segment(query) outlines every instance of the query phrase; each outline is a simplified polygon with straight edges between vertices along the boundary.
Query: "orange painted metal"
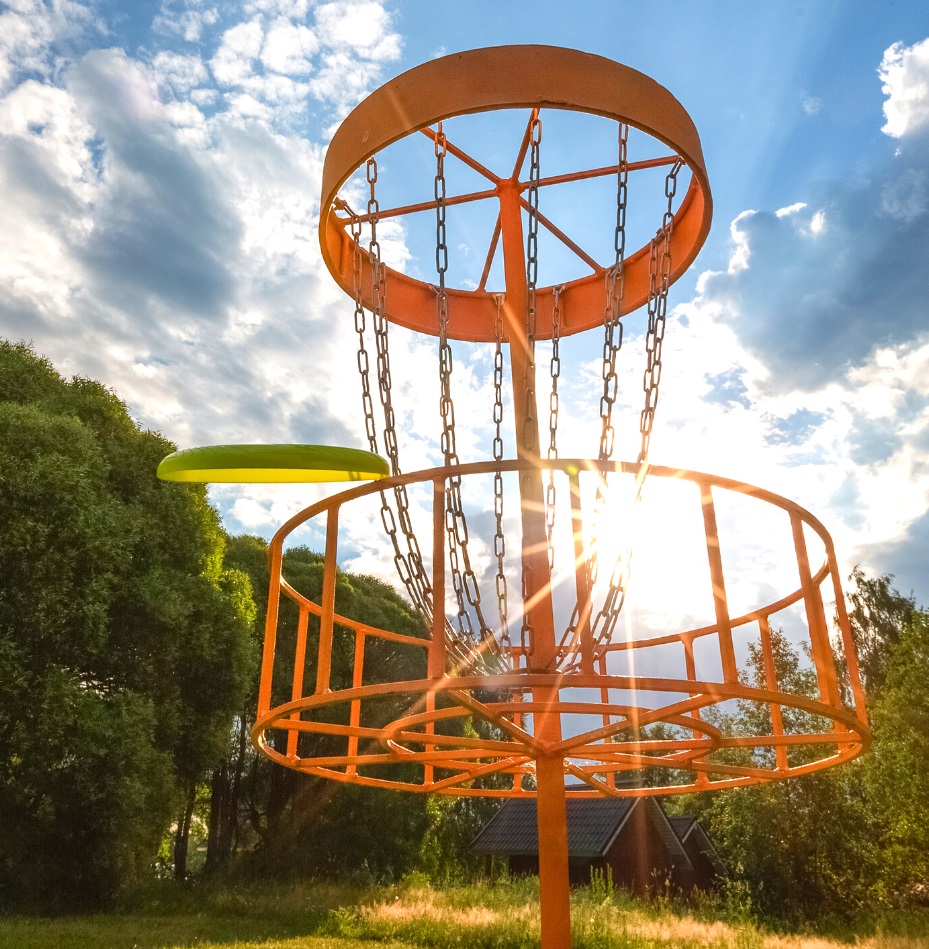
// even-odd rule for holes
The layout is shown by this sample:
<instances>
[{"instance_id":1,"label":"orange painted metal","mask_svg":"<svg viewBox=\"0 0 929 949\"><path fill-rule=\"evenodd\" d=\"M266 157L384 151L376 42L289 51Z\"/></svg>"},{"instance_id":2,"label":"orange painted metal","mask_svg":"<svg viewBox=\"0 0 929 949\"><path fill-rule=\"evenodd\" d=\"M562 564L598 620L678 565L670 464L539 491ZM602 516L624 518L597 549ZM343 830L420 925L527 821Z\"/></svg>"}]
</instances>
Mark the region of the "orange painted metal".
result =
<instances>
[{"instance_id":1,"label":"orange painted metal","mask_svg":"<svg viewBox=\"0 0 929 949\"><path fill-rule=\"evenodd\" d=\"M691 482L700 512L709 487L715 495L731 493L782 512L787 532L796 522L823 547L823 562L801 572L801 583L777 598L739 615L731 615L727 599L718 597L711 571L707 593L719 618L712 624L655 636L644 634L613 640L597 654L597 672L532 671L521 665L517 646L511 650L509 668L491 678L451 669L423 680L370 683L364 680L364 642L380 637L430 655L432 636L414 637L369 626L333 613L334 630L356 640L352 689L317 692L260 713L253 732L255 745L277 762L305 773L374 786L466 796L531 797L539 793L522 779L539 778L538 761L554 774L553 760L566 761L558 775L569 774L584 785L565 789L566 796L675 794L738 787L811 773L859 756L871 744L865 712L844 609L836 609L837 644L819 648L818 668L824 682L837 681L839 667L844 661L853 703L847 706L834 688L826 687L818 699L788 692L776 680L770 629L798 605L806 609L811 639L830 623L820 590L841 590L832 542L822 523L800 506L763 489L707 474L651 466L649 478ZM495 471L498 463L488 462L424 471L353 488L311 506L286 523L271 542L271 561L279 565L284 542L296 528L396 484L428 484L439 497L446 479L457 474L465 484ZM698 640L719 639L721 627L727 628L735 644L756 642L765 668L764 685L748 685L738 677L697 678L693 647ZM699 713L734 698L770 709L772 728L770 735L724 735ZM611 675L607 657L631 650L641 657L669 643L681 644L685 660L678 676ZM287 757L265 739L270 732L340 735L349 740L345 754ZM360 706L387 696L408 696L408 710L394 722L378 728L360 726ZM662 768L691 778L665 788L620 784L616 777L646 768ZM437 733L430 725L461 720L475 715L493 727L499 737L491 739ZM590 458L539 463L569 480L599 477L599 462ZM825 730L785 734L782 710L795 709L827 722ZM371 766L402 762L422 765L421 780L395 780L368 772ZM729 749L773 749L773 760L734 764L719 757ZM277 576L276 587L299 606L320 617L324 609ZM557 665L574 668L582 646L576 638L557 651ZM642 729L660 722L677 728L680 735L657 739L642 737ZM571 729L566 737L547 732L545 721L601 724ZM609 463L605 470L634 479L639 471L638 463ZM479 779L493 773L513 778L502 785L482 786ZM269 625L265 657L273 663L276 628ZM527 461L503 461L501 471L517 473L531 464ZM641 697L635 706L610 697L631 690ZM262 669L262 683L270 697L271 665ZM791 765L786 750L804 748L804 754ZM329 706L325 721L315 721L314 711ZM579 698L580 690L596 690L598 699ZM527 715L538 720L530 731L524 725ZM491 686L498 699L481 698ZM557 810L556 799L542 805Z\"/></svg>"},{"instance_id":2,"label":"orange painted metal","mask_svg":"<svg viewBox=\"0 0 929 949\"><path fill-rule=\"evenodd\" d=\"M510 353L517 459L430 469L348 489L293 516L276 534L270 546L271 579L257 718L252 735L256 747L271 759L300 772L347 783L458 796L537 798L543 949L570 947L566 796L641 796L732 788L807 774L857 757L871 742L832 540L818 520L795 504L759 488L702 473L597 459L541 459L532 342L526 334L529 291L523 229L530 183L521 177L533 122L540 111L563 110L597 115L643 132L671 153L624 163L621 177L682 162L691 174L686 194L661 227L670 240L670 284L691 265L709 232L712 202L699 138L689 115L668 91L639 72L595 55L540 45L472 50L437 59L398 76L364 100L335 132L324 163L319 234L324 261L339 286L372 308L372 258L355 244L349 224L371 222L373 214L353 214L340 192L355 172L393 143L415 133L437 140L433 125L458 115L517 108L531 114L512 171L497 174L443 134L444 149L487 182L485 188L443 198L441 209L496 201L496 219L476 289L448 288L448 338L495 342L499 294L486 286L501 244L504 279L501 312ZM625 636L596 637L597 596L604 597L589 571L584 536L595 536L602 524L586 532L583 483L607 474L640 480L647 469L650 478L690 482L702 522L712 621L703 626L655 634L626 617ZM500 473L519 481L520 537L505 549L521 551L525 644L498 633L499 672L482 667L476 642L470 665L459 642L446 643L447 484ZM431 563L433 620L420 638L352 621L336 612L335 583L341 508L399 485L432 489ZM737 616L730 611L716 500L728 492L780 510L790 526L800 585ZM590 272L559 285L560 335L565 336L603 325L608 266L579 240L537 210L534 219ZM771 623L802 605L821 694L815 699L786 691L777 680ZM568 482L575 596L556 597L573 619L557 615L545 514L545 470ZM386 267L379 302L386 318L420 333L438 335L435 286ZM322 596L318 604L293 587L282 575L283 545L295 528L326 518L326 557ZM289 701L274 707L274 662L281 595L298 605L300 620ZM385 639L422 657L426 679L373 682L366 677L365 646ZM725 734L703 713L732 700L769 710L771 734ZM620 317L650 300L649 244L624 254ZM330 690L331 658L345 635L354 639L351 686ZM537 178L538 189L620 175L618 165L605 165ZM535 287L535 339L551 339L555 286ZM635 674L637 665L672 644L678 647L683 668L661 676ZM303 695L308 615L320 617L316 684ZM400 697L408 703L392 722L374 727L362 707ZM377 210L377 222L437 209L439 199ZM738 661L752 641L762 659L763 675L750 686ZM655 787L625 780L643 769L666 769L674 783ZM720 675L699 674L696 649L702 644L719 658ZM787 733L783 709L809 713L810 729ZM345 744L305 743L327 753L301 754L301 734L341 739ZM828 595L834 597L838 643L829 642ZM807 534L822 544L824 561L812 566ZM837 670L844 667L853 703L846 705ZM464 726L468 718L484 722L480 736ZM401 778L384 771L390 764L405 764ZM668 727L651 738L647 729L660 723ZM627 659L630 674L614 672Z\"/></svg>"},{"instance_id":3,"label":"orange painted metal","mask_svg":"<svg viewBox=\"0 0 929 949\"><path fill-rule=\"evenodd\" d=\"M350 176L370 158L397 140L452 116L512 108L572 110L622 121L649 134L669 148L673 156L629 168L648 167L681 157L692 173L692 180L675 218L671 250L673 263L672 282L690 266L709 232L712 201L699 137L687 112L667 90L638 71L593 54L545 46L512 46L468 51L437 59L404 73L371 94L349 114L332 139L324 163L320 223L320 241L324 259L334 279L349 295L354 295L352 241L338 193ZM386 313L391 320L424 334L437 335L433 286L389 268ZM592 273L564 284L560 296L563 336L579 332L602 323L604 265L591 258ZM473 341L493 341L496 310L492 292L482 287L476 290L449 289L449 337ZM648 246L626 255L623 314L644 305L649 291ZM518 179L518 167L511 177L501 178L473 159L469 164L493 186L480 194L493 193L503 202L515 191L521 193L529 184ZM538 289L538 339L551 337L552 286ZM370 262L364 258L362 281L365 304L370 304ZM611 169L596 169L557 180L581 180ZM465 156L449 142L449 153ZM435 207L426 201L421 208Z\"/></svg>"}]
</instances>

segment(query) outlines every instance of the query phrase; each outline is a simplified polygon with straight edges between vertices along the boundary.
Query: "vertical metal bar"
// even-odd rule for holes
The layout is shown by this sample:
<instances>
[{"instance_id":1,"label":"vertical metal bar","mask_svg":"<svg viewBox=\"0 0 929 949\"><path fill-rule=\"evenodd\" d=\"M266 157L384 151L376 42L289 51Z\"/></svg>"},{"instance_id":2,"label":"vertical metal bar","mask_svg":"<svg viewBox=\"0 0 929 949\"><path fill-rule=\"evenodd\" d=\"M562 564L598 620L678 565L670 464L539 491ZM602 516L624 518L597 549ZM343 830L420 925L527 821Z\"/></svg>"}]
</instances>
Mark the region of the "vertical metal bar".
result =
<instances>
[{"instance_id":1,"label":"vertical metal bar","mask_svg":"<svg viewBox=\"0 0 929 949\"><path fill-rule=\"evenodd\" d=\"M280 594L282 563L282 540L274 539L269 549L270 583L266 618L257 714L259 718L270 710L271 705L273 672Z\"/></svg>"},{"instance_id":2,"label":"vertical metal bar","mask_svg":"<svg viewBox=\"0 0 929 949\"><path fill-rule=\"evenodd\" d=\"M765 680L765 687L771 691L780 691L774 659L769 620L767 616L762 616L759 621ZM769 707L772 721L772 733L776 738L784 735L782 712L781 705L777 703L770 703ZM775 752L778 771L784 773L788 772L788 760L786 747L782 745L775 745Z\"/></svg>"},{"instance_id":3,"label":"vertical metal bar","mask_svg":"<svg viewBox=\"0 0 929 949\"><path fill-rule=\"evenodd\" d=\"M522 527L522 565L528 572L527 618L532 630L531 653L528 658L528 667L534 671L549 671L557 657L556 641L550 593L551 586L542 473L540 467L537 407L526 405L525 394L535 388L525 323L527 304L526 266L518 182L501 182L500 200L506 292L502 308L509 344L518 457L531 465L519 473Z\"/></svg>"},{"instance_id":4,"label":"vertical metal bar","mask_svg":"<svg viewBox=\"0 0 929 949\"><path fill-rule=\"evenodd\" d=\"M538 842L539 846L541 939L542 949L567 949L571 946L569 888L567 857L568 843L563 761L560 757L539 757L536 762ZM564 903L557 899L563 889Z\"/></svg>"},{"instance_id":5,"label":"vertical metal bar","mask_svg":"<svg viewBox=\"0 0 929 949\"><path fill-rule=\"evenodd\" d=\"M855 706L855 714L861 722L867 723L866 701L857 660L856 648L852 637L849 620L833 545L830 542L827 546L827 556L835 594L837 619L842 636L846 665Z\"/></svg>"},{"instance_id":6,"label":"vertical metal bar","mask_svg":"<svg viewBox=\"0 0 929 949\"><path fill-rule=\"evenodd\" d=\"M437 678L445 674L446 670L445 562L445 478L436 478L433 483L433 550L432 573L433 602L431 640L428 652L428 678Z\"/></svg>"},{"instance_id":7,"label":"vertical metal bar","mask_svg":"<svg viewBox=\"0 0 929 949\"><path fill-rule=\"evenodd\" d=\"M327 511L327 525L320 623L319 648L316 689L317 694L328 692L330 681L337 566L338 522L338 508L334 506Z\"/></svg>"},{"instance_id":8,"label":"vertical metal bar","mask_svg":"<svg viewBox=\"0 0 929 949\"><path fill-rule=\"evenodd\" d=\"M823 702L833 705L839 705L837 677L826 625L823 604L819 586L813 582L802 520L796 512L792 511L790 515L794 544L796 552L804 601L811 640L812 654L819 684L821 698Z\"/></svg>"},{"instance_id":9,"label":"vertical metal bar","mask_svg":"<svg viewBox=\"0 0 929 949\"><path fill-rule=\"evenodd\" d=\"M522 527L522 565L526 582L526 618L531 628L530 655L526 658L530 671L553 671L557 658L542 474L540 468L537 405L527 405L525 395L535 387L525 322L528 300L527 275L517 168L515 177L498 185L506 291L502 310L509 342L518 457L531 464L519 474ZM570 907L564 774L561 758L537 760L537 786L540 874L542 949L567 949L570 945ZM561 742L558 687L533 689L533 720L535 737L547 746Z\"/></svg>"},{"instance_id":10,"label":"vertical metal bar","mask_svg":"<svg viewBox=\"0 0 929 949\"><path fill-rule=\"evenodd\" d=\"M728 683L736 683L738 679L727 600L715 508L711 486L704 482L699 482L701 499L716 621L724 681Z\"/></svg>"},{"instance_id":11,"label":"vertical metal bar","mask_svg":"<svg viewBox=\"0 0 929 949\"><path fill-rule=\"evenodd\" d=\"M598 657L599 675L605 678L607 675L607 652L603 650ZM611 788L615 788L616 772L611 770L606 773L605 778L606 784ZM605 686L600 688L601 702L604 706L609 706L609 689ZM605 726L612 725L610 713L604 713L602 719ZM611 735L610 741L613 740Z\"/></svg>"},{"instance_id":12,"label":"vertical metal bar","mask_svg":"<svg viewBox=\"0 0 929 949\"><path fill-rule=\"evenodd\" d=\"M365 639L365 633L360 629L356 630L352 688L357 689L363 685L363 674ZM349 724L351 729L357 729L360 722L360 713L361 699L355 699L350 702L350 720ZM348 755L353 758L358 752L358 735L350 734L348 740ZM357 769L355 764L349 764L346 769L347 774L354 775Z\"/></svg>"},{"instance_id":13,"label":"vertical metal bar","mask_svg":"<svg viewBox=\"0 0 929 949\"><path fill-rule=\"evenodd\" d=\"M433 483L433 550L432 575L433 605L431 639L428 652L428 677L433 680L444 676L446 672L445 561L445 478L436 478ZM434 770L430 763L424 766L424 782L427 786L433 784ZM435 692L430 690L426 697L426 712L435 712ZM427 735L435 734L435 724L430 719L425 726ZM425 749L427 753L434 751L434 744L426 742Z\"/></svg>"},{"instance_id":14,"label":"vertical metal bar","mask_svg":"<svg viewBox=\"0 0 929 949\"><path fill-rule=\"evenodd\" d=\"M581 668L583 673L594 674L594 654L592 632L590 627L591 599L587 567L587 556L584 548L583 529L583 514L580 495L579 472L575 469L568 471L569 477L572 528L575 564L575 581L578 609L578 632L580 640Z\"/></svg>"},{"instance_id":15,"label":"vertical metal bar","mask_svg":"<svg viewBox=\"0 0 929 949\"><path fill-rule=\"evenodd\" d=\"M692 683L696 681L696 675L695 660L693 650L693 638L689 636L683 636L681 641L684 647L686 672L688 680ZM709 782L706 772L698 772L695 779L695 783L698 788L706 787ZM704 738L704 733L695 727L692 731L695 739L699 740ZM698 721L702 719L699 709L692 709L690 716ZM692 697L697 693L690 691L689 695Z\"/></svg>"},{"instance_id":16,"label":"vertical metal bar","mask_svg":"<svg viewBox=\"0 0 929 949\"><path fill-rule=\"evenodd\" d=\"M308 608L301 604L298 624L292 685L291 701L296 701L303 697L303 685L309 612ZM287 744L287 756L291 757L296 755L299 732L294 729L288 731ZM300 721L300 712L295 712L290 715L290 721Z\"/></svg>"}]
</instances>

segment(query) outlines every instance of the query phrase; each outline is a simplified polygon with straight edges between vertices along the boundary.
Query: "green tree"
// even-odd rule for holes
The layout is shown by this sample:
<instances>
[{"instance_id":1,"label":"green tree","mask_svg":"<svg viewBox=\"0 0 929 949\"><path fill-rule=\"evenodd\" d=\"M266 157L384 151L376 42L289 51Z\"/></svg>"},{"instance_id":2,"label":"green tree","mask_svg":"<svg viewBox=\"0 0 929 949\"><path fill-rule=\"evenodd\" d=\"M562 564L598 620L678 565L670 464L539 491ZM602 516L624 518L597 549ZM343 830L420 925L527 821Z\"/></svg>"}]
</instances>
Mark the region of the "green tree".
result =
<instances>
[{"instance_id":1,"label":"green tree","mask_svg":"<svg viewBox=\"0 0 929 949\"><path fill-rule=\"evenodd\" d=\"M892 576L869 578L857 567L850 578L849 613L867 691L874 738L872 753L843 766L791 780L698 797L694 803L711 825L714 837L727 862L749 885L756 903L772 915L812 917L826 913L845 915L871 905L876 897L892 903L906 892L915 897L929 889L929 862L923 856L929 846L925 829L929 824L929 756L926 736L929 732L929 657L924 614L892 587ZM786 691L817 698L817 679L811 665L780 631L772 631L774 663L779 683ZM742 703L732 721L717 723L740 732L771 733L768 707ZM823 731L825 723L802 710L784 710L785 732ZM763 659L758 648L750 649L748 682L763 684ZM823 745L819 750L798 748L787 751L793 766L829 750ZM764 748L753 753L767 765L773 764L773 751Z\"/></svg>"},{"instance_id":2,"label":"green tree","mask_svg":"<svg viewBox=\"0 0 929 949\"><path fill-rule=\"evenodd\" d=\"M880 693L890 656L913 617L916 608L914 598L903 596L891 586L894 577L886 575L870 579L857 565L850 576L850 591L848 595L849 619L863 684L869 696L875 697Z\"/></svg>"},{"instance_id":3,"label":"green tree","mask_svg":"<svg viewBox=\"0 0 929 949\"><path fill-rule=\"evenodd\" d=\"M202 487L161 484L154 475L159 460L175 447L157 434L139 429L116 394L83 377L67 381L27 346L0 342L0 677L0 827L0 898L82 903L99 902L149 865L172 812L183 811L183 796L222 753L229 724L253 667L248 635L253 607L247 576L222 568L224 535Z\"/></svg>"},{"instance_id":4,"label":"green tree","mask_svg":"<svg viewBox=\"0 0 929 949\"><path fill-rule=\"evenodd\" d=\"M466 847L497 803L471 799L430 799L426 796L348 785L297 774L255 755L246 739L258 697L253 692L230 737L227 758L213 774L210 843L216 855L208 857L208 865L215 870L227 864L237 848L252 849L247 861L249 871L267 873L368 873L378 876L396 876L417 867L442 880L463 875L472 864ZM392 588L377 579L338 572L336 587L336 611L344 616L374 626L420 637L427 635L422 619ZM425 673L425 651L389 642L370 639L365 654L365 681L420 679ZM259 628L263 635L263 612L269 581L266 543L259 538L246 535L229 539L227 561L250 575L259 605ZM274 703L288 702L297 613L290 601L282 598L277 643ZM284 573L292 585L318 603L322 588L323 556L297 546L284 552ZM337 628L334 640L332 675L333 689L351 685L354 634ZM319 625L311 616L304 688L312 691L316 674L316 655L312 645ZM305 754L323 750L331 739L302 735L301 751ZM398 712L401 705L380 710L386 718Z\"/></svg>"},{"instance_id":5,"label":"green tree","mask_svg":"<svg viewBox=\"0 0 929 949\"><path fill-rule=\"evenodd\" d=\"M876 883L877 896L883 901L891 903L924 902L929 894L929 614L916 610L900 635L886 666L881 695L873 710L874 749L866 764L866 785L871 798L882 860Z\"/></svg>"}]
</instances>

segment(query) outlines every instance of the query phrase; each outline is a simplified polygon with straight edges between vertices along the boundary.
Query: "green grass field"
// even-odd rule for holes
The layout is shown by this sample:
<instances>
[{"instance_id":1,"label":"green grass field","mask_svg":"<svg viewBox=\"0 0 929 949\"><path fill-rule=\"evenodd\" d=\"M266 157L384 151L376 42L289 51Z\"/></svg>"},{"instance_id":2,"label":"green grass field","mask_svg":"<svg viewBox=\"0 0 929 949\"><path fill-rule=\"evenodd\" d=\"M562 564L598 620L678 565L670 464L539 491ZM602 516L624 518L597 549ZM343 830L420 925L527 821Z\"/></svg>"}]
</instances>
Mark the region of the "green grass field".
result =
<instances>
[{"instance_id":1,"label":"green grass field","mask_svg":"<svg viewBox=\"0 0 929 949\"><path fill-rule=\"evenodd\" d=\"M528 949L539 945L537 888L533 881L436 889L419 880L395 886L358 888L316 883L178 888L167 885L136 894L115 912L104 915L56 918L0 917L0 949L181 949L356 949L361 946L406 947L466 947L470 949ZM572 919L575 949L846 949L929 949L929 921L923 915L868 925L862 933L845 932L840 938L775 932L753 921L749 907L720 903L702 903L688 910L665 901L639 902L595 884L572 894Z\"/></svg>"}]
</instances>

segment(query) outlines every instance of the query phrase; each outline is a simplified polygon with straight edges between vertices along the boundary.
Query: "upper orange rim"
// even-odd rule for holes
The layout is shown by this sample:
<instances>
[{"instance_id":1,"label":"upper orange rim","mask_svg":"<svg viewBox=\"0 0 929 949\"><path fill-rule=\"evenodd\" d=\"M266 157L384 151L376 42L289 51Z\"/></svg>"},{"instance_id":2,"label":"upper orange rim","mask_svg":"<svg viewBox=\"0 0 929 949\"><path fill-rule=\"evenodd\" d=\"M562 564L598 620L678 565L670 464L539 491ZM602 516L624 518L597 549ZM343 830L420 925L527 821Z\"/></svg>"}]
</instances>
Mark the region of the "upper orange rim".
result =
<instances>
[{"instance_id":1,"label":"upper orange rim","mask_svg":"<svg viewBox=\"0 0 929 949\"><path fill-rule=\"evenodd\" d=\"M558 47L528 45L494 47L458 53L422 64L398 76L371 94L352 111L333 136L324 164L319 234L323 257L336 282L353 297L353 244L343 219L338 218L334 204L341 187L354 172L379 151L407 135L454 116L507 108L544 108L584 112L624 122L664 143L683 160L692 173L691 184L675 216L671 246L672 282L688 269L709 234L713 204L698 134L689 115L669 91L640 72L600 56ZM430 284L387 268L388 293L383 307L389 320L424 334L437 335L435 292ZM449 337L472 341L494 341L496 306L492 291L449 289ZM601 324L604 304L603 270L564 284L560 294L562 335L570 335ZM627 314L646 303L649 294L648 249L647 245L624 259L625 289L620 314ZM551 338L552 286L537 290L537 338ZM367 307L372 303L370 266L366 254L362 255L362 298Z\"/></svg>"}]
</instances>

